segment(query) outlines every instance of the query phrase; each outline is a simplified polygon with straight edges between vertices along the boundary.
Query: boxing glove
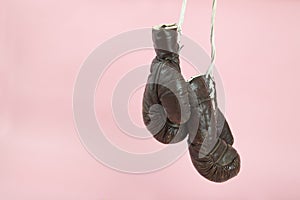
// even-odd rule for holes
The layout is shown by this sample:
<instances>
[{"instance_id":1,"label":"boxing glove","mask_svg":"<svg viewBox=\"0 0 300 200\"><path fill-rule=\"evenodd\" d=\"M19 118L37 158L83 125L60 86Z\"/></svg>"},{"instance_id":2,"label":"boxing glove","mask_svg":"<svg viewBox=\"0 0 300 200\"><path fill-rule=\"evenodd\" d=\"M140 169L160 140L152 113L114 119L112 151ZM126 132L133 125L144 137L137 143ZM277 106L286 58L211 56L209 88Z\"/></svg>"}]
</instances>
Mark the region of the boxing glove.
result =
<instances>
[{"instance_id":1,"label":"boxing glove","mask_svg":"<svg viewBox=\"0 0 300 200\"><path fill-rule=\"evenodd\" d=\"M152 37L156 56L152 62L148 78L143 97L143 117L144 123L149 131L154 137L158 141L165 144L176 143L182 141L187 135L187 128L185 123L190 118L190 111L188 86L181 73L179 55L178 33L176 24L171 25L164 25L153 27L152 32Z\"/></svg>"},{"instance_id":2,"label":"boxing glove","mask_svg":"<svg viewBox=\"0 0 300 200\"><path fill-rule=\"evenodd\" d=\"M192 99L197 99L197 103L191 103L191 115L189 121L187 122L189 133L188 141L189 145L189 151L192 162L197 171L203 176L209 180L215 182L223 182L228 180L237 175L240 169L240 157L236 150L231 146L233 143L233 137L227 122L224 116L218 108L217 103L215 87L215 83L211 76L199 76L189 81Z\"/></svg>"}]
</instances>

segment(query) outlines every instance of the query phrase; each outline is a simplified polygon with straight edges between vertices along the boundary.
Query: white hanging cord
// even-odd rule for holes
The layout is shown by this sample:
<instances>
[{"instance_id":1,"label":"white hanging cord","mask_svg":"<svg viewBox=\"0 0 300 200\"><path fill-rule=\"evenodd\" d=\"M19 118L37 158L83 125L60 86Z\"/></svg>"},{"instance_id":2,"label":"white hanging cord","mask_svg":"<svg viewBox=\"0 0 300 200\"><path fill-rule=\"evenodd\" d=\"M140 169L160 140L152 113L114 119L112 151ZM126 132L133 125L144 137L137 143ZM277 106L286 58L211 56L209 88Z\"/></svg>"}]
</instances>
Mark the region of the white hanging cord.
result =
<instances>
[{"instance_id":1,"label":"white hanging cord","mask_svg":"<svg viewBox=\"0 0 300 200\"><path fill-rule=\"evenodd\" d=\"M182 6L181 10L180 17L178 24L178 31L181 35L182 28L182 25L184 21L184 18L187 4L187 0L183 0Z\"/></svg>"},{"instance_id":2,"label":"white hanging cord","mask_svg":"<svg viewBox=\"0 0 300 200\"><path fill-rule=\"evenodd\" d=\"M217 0L213 0L212 12L211 23L211 33L210 37L211 47L211 62L209 67L206 73L206 78L209 78L209 82L210 96L212 99L212 105L215 112L216 112L217 102L213 99L215 99L215 95L216 91L213 74L213 69L215 66L216 51L215 42L215 29L214 31L215 25L215 18L216 14Z\"/></svg>"},{"instance_id":3,"label":"white hanging cord","mask_svg":"<svg viewBox=\"0 0 300 200\"><path fill-rule=\"evenodd\" d=\"M216 52L215 41L215 29L214 31L215 25L215 20L217 4L217 0L213 0L212 12L211 23L211 32L210 36L211 50L211 63L206 73L206 79L209 76L213 77L212 75L213 69L215 65Z\"/></svg>"}]
</instances>

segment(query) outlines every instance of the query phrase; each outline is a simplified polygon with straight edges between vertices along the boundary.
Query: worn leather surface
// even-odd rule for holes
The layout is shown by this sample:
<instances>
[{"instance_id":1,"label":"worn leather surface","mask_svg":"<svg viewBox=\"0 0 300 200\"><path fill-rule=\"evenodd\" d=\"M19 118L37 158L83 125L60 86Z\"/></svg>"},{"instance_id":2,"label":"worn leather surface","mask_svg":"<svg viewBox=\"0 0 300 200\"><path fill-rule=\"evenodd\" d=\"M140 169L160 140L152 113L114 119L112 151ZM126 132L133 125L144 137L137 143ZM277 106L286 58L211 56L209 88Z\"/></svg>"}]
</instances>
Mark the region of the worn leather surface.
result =
<instances>
[{"instance_id":1,"label":"worn leather surface","mask_svg":"<svg viewBox=\"0 0 300 200\"><path fill-rule=\"evenodd\" d=\"M179 51L179 46L177 42L178 33L176 29L169 29L165 24L158 29L153 29L152 31L154 47L157 55L154 59L151 65L150 71L144 93L143 100L143 119L147 128L159 142L166 144L181 142L187 135L187 129L185 124L190 116L190 110L188 94L188 86L181 73L178 51Z\"/></svg>"},{"instance_id":2,"label":"worn leather surface","mask_svg":"<svg viewBox=\"0 0 300 200\"><path fill-rule=\"evenodd\" d=\"M237 175L240 169L240 157L236 150L231 146L233 143L233 136L226 120L224 116L217 106L216 93L213 99L210 95L213 91L208 86L210 81L214 82L210 77L200 76L192 79L190 83L193 98L197 98L197 102L191 102L191 117L188 123L189 137L188 137L190 157L194 166L199 173L210 181L219 182L224 182Z\"/></svg>"},{"instance_id":3,"label":"worn leather surface","mask_svg":"<svg viewBox=\"0 0 300 200\"><path fill-rule=\"evenodd\" d=\"M227 121L223 114L219 108L217 108L217 131L219 138L223 139L227 144L233 145L234 141L234 138L232 134L231 130Z\"/></svg>"}]
</instances>

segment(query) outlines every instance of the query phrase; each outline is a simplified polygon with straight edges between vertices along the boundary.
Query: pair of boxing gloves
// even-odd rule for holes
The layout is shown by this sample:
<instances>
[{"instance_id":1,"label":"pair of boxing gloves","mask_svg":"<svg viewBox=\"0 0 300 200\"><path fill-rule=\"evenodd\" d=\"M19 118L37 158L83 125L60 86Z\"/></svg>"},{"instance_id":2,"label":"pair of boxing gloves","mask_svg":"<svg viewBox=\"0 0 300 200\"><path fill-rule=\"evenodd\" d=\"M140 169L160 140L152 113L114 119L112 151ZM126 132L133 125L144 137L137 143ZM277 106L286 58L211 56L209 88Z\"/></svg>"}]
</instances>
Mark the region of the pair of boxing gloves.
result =
<instances>
[{"instance_id":1,"label":"pair of boxing gloves","mask_svg":"<svg viewBox=\"0 0 300 200\"><path fill-rule=\"evenodd\" d=\"M181 73L179 55L178 33L176 25L160 25L152 28L152 37L156 53L156 57L151 64L150 72L145 89L143 99L143 119L147 128L157 141L166 144L178 143L188 137L189 151L192 162L196 170L203 176L209 180L215 182L223 182L228 180L237 175L240 169L240 157L236 150L232 147L234 140L228 124L224 116L217 105L216 93L215 88L210 86L215 84L212 77L203 75L194 78L187 83Z\"/></svg>"}]
</instances>

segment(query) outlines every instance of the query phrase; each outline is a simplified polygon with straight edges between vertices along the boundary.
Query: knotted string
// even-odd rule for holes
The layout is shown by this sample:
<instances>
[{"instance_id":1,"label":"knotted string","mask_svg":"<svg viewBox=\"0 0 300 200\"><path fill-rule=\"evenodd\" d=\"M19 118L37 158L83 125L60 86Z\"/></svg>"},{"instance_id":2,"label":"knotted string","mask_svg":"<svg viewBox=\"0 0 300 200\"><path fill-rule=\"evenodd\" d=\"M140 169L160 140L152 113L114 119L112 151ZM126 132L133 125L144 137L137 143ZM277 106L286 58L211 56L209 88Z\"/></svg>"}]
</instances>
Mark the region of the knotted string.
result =
<instances>
[{"instance_id":1,"label":"knotted string","mask_svg":"<svg viewBox=\"0 0 300 200\"><path fill-rule=\"evenodd\" d=\"M213 70L215 66L216 53L215 36L215 20L217 4L217 0L213 0L212 8L211 23L210 41L211 47L211 60L210 65L206 73L206 78L209 79L209 83L208 83L210 91L211 91L210 96L213 100L215 97L215 87L213 74ZM180 43L180 39L182 32L182 25L184 21L185 12L186 10L187 0L183 0L180 16L179 22L178 23L179 41ZM213 102L214 109L215 107L216 102Z\"/></svg>"}]
</instances>

